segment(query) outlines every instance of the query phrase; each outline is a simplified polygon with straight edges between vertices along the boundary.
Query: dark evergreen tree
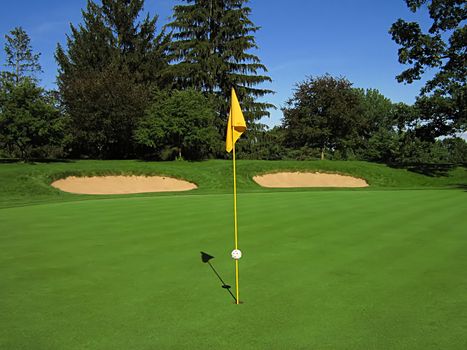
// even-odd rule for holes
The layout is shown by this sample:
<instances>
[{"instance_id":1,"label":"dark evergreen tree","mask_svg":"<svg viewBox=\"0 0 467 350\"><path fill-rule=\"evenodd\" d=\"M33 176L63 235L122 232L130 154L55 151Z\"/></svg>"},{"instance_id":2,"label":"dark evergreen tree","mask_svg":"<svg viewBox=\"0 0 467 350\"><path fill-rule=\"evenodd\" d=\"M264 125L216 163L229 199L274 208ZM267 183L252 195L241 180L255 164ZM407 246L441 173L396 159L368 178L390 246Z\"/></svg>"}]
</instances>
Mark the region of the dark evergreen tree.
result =
<instances>
[{"instance_id":1,"label":"dark evergreen tree","mask_svg":"<svg viewBox=\"0 0 467 350\"><path fill-rule=\"evenodd\" d=\"M39 61L40 54L35 54L33 53L28 34L24 31L22 27L15 27L9 34L5 35L5 40L6 40L4 48L6 56L6 65L10 70L6 72L2 72L3 78L11 79L16 83L18 83L27 77L34 79L36 78L35 74L41 71L41 67Z\"/></svg>"},{"instance_id":2,"label":"dark evergreen tree","mask_svg":"<svg viewBox=\"0 0 467 350\"><path fill-rule=\"evenodd\" d=\"M214 94L218 97L219 105L218 109L220 117L219 127L223 128L227 117L232 86L236 90L246 118L252 121L269 114L267 108L275 108L271 104L257 101L256 99L273 92L257 86L263 82L272 81L269 77L258 72L267 72L266 68L252 51L257 48L255 41L254 34L259 28L248 18L252 10L247 6L248 0L184 0L187 4L174 7L173 21L169 25L174 31L173 35L174 41L171 46L171 50L173 62L172 72L176 87L181 88L191 87L209 94Z\"/></svg>"},{"instance_id":3,"label":"dark evergreen tree","mask_svg":"<svg viewBox=\"0 0 467 350\"><path fill-rule=\"evenodd\" d=\"M71 118L75 141L73 145L73 155L78 156L83 155L104 158L123 158L134 156L133 134L137 121L141 118L149 104L151 89L165 87L165 71L167 67L166 50L169 39L163 32L156 36L156 17L151 18L148 13L140 22L139 18L145 0L103 0L101 6L90 0L83 14L83 23L76 27L71 25L71 35L67 37L67 51L58 45L56 55L59 66L58 84L64 105Z\"/></svg>"}]
</instances>

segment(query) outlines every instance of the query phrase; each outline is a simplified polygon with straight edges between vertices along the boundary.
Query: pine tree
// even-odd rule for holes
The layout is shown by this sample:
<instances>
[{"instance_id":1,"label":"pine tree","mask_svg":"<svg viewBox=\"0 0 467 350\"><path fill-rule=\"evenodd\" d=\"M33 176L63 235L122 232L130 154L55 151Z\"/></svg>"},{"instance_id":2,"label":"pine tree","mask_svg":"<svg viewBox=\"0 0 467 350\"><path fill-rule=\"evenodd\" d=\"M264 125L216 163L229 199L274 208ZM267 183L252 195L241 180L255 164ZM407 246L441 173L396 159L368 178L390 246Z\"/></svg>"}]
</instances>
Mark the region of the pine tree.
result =
<instances>
[{"instance_id":1,"label":"pine tree","mask_svg":"<svg viewBox=\"0 0 467 350\"><path fill-rule=\"evenodd\" d=\"M270 77L257 72L267 72L266 68L252 51L257 48L253 34L259 29L249 18L252 9L246 6L249 0L185 0L187 4L174 7L173 21L169 25L174 31L173 37L174 41L171 46L174 64L172 68L173 77L177 88L191 87L208 94L216 94L219 99L219 112L223 122L227 119L228 107L232 87L236 88L237 94L244 109L246 118L252 121L270 114L266 109L275 107L268 103L256 102L257 98L273 92L270 90L256 87L261 83L271 81Z\"/></svg>"},{"instance_id":2,"label":"pine tree","mask_svg":"<svg viewBox=\"0 0 467 350\"><path fill-rule=\"evenodd\" d=\"M156 25L157 17L150 18L149 14L139 22L139 16L143 8L144 0L103 0L101 6L90 0L83 14L83 23L77 27L71 25L71 35L67 37L67 52L59 44L55 55L59 65L58 83L64 105L71 118L75 136L74 149L74 156L83 155L105 158L126 158L134 155L133 130L149 104L151 89L164 87L167 62L165 53L169 38L162 32L156 36Z\"/></svg>"},{"instance_id":3,"label":"pine tree","mask_svg":"<svg viewBox=\"0 0 467 350\"><path fill-rule=\"evenodd\" d=\"M6 56L6 66L12 70L3 75L9 76L17 84L26 77L35 78L35 74L41 71L41 67L39 63L40 54L33 54L29 36L23 29L22 27L15 27L9 34L5 35L6 42L4 48Z\"/></svg>"}]
</instances>

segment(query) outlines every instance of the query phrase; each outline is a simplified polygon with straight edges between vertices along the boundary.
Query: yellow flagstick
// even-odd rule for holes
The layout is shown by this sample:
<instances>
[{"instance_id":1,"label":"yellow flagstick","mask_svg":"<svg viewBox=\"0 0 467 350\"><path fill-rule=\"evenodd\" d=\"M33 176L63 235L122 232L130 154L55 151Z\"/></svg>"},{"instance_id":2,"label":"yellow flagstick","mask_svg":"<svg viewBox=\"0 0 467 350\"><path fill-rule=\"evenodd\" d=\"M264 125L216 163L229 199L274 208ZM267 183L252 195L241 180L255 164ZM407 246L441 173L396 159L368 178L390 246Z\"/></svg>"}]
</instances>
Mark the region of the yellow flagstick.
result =
<instances>
[{"instance_id":1,"label":"yellow flagstick","mask_svg":"<svg viewBox=\"0 0 467 350\"><path fill-rule=\"evenodd\" d=\"M241 257L241 252L238 248L238 236L237 213L237 201L236 178L236 166L235 143L241 135L246 129L246 124L234 89L232 88L231 106L229 115L226 139L226 151L229 152L233 151L233 170L234 192L234 225L235 245L235 249L232 253L232 258L235 258L236 270L236 304L240 304L239 293L239 263L238 261Z\"/></svg>"},{"instance_id":2,"label":"yellow flagstick","mask_svg":"<svg viewBox=\"0 0 467 350\"><path fill-rule=\"evenodd\" d=\"M234 232L235 248L237 251L238 247L238 236L237 215L237 204L236 181L236 165L235 148L235 144L233 141L233 136L234 134L232 129L233 157L233 170L234 192ZM239 263L238 259L235 260L236 272L236 304L239 304ZM232 128L233 130L233 125Z\"/></svg>"}]
</instances>

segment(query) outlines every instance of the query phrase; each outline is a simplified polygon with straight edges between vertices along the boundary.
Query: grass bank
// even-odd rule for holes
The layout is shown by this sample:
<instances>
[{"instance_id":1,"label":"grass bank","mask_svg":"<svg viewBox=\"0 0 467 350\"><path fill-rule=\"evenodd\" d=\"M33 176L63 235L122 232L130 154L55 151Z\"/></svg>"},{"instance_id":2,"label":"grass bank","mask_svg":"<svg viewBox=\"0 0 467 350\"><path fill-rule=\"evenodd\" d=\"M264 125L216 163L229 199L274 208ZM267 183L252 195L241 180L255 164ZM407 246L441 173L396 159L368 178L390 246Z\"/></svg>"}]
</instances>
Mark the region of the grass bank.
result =
<instances>
[{"instance_id":1,"label":"grass bank","mask_svg":"<svg viewBox=\"0 0 467 350\"><path fill-rule=\"evenodd\" d=\"M42 203L93 199L97 196L79 195L65 193L51 187L50 183L57 179L69 176L114 175L165 175L185 179L197 184L199 188L186 194L230 193L232 189L231 161L213 160L201 162L147 162L131 160L123 161L110 161L80 160L76 161L26 164L22 163L0 163L0 207L6 207ZM290 189L286 190L263 189L252 180L253 175L287 170L296 171L318 171L352 175L367 180L370 186L368 190L383 189L452 188L467 186L467 169L462 167L443 169L438 171L419 173L405 169L396 169L381 164L353 161L238 161L238 181L239 191L246 193L253 192L294 191ZM141 194L124 196L165 196L174 194L160 193L158 194ZM98 198L115 198L115 196L100 196Z\"/></svg>"}]
</instances>

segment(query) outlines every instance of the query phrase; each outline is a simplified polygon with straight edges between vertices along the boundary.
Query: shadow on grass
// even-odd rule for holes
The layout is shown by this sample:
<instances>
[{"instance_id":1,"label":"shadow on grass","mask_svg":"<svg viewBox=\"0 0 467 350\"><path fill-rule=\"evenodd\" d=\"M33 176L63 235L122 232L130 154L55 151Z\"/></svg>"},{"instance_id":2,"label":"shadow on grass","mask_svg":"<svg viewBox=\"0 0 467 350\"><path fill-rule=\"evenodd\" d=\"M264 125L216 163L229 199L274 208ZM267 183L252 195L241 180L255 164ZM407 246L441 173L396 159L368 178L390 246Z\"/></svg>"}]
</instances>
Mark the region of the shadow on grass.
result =
<instances>
[{"instance_id":1,"label":"shadow on grass","mask_svg":"<svg viewBox=\"0 0 467 350\"><path fill-rule=\"evenodd\" d=\"M26 161L20 159L14 158L3 158L1 159L0 160L0 164L17 163L33 164L38 163L73 163L77 162L75 160L67 159L41 159L33 158Z\"/></svg>"},{"instance_id":2,"label":"shadow on grass","mask_svg":"<svg viewBox=\"0 0 467 350\"><path fill-rule=\"evenodd\" d=\"M458 166L457 164L447 163L442 164L438 164L418 163L420 164L412 163L407 163L403 164L389 164L390 167L401 169L406 169L409 171L420 174L432 177L441 177L448 176L450 171L454 169Z\"/></svg>"},{"instance_id":3,"label":"shadow on grass","mask_svg":"<svg viewBox=\"0 0 467 350\"><path fill-rule=\"evenodd\" d=\"M236 298L231 291L231 286L225 283L221 276L219 274L214 268L211 263L210 260L214 258L214 257L209 254L204 252L200 252L201 254L201 258L203 263L207 263L220 281L221 281L222 285L220 286L224 289L227 290L230 295L233 299L235 303L237 303L237 299Z\"/></svg>"},{"instance_id":4,"label":"shadow on grass","mask_svg":"<svg viewBox=\"0 0 467 350\"><path fill-rule=\"evenodd\" d=\"M179 162L182 163L201 163L209 161L211 159L201 159L197 160L185 159L181 160L171 159L165 159L146 157L134 159L136 162L151 163L156 163L154 162L162 163L160 162L175 163Z\"/></svg>"},{"instance_id":5,"label":"shadow on grass","mask_svg":"<svg viewBox=\"0 0 467 350\"><path fill-rule=\"evenodd\" d=\"M21 161L18 159L5 158L1 158L0 160L0 164L18 163Z\"/></svg>"}]
</instances>

